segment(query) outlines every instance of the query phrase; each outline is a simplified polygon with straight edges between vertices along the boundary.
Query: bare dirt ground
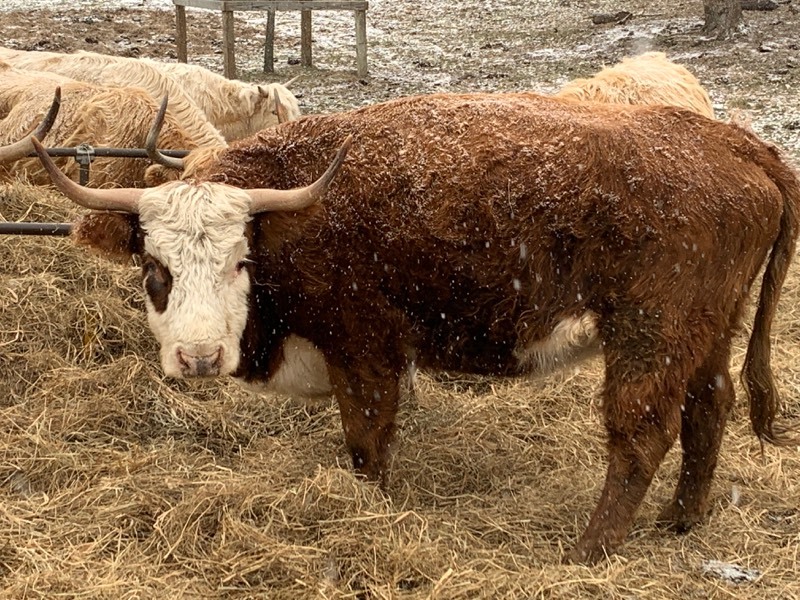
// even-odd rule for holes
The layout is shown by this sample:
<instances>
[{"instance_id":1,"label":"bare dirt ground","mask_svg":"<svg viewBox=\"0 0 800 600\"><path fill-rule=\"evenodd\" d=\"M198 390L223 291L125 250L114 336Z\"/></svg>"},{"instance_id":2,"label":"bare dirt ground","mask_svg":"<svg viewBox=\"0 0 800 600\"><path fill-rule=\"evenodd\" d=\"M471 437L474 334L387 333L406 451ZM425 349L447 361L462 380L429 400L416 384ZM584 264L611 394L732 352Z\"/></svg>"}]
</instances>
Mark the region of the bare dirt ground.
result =
<instances>
[{"instance_id":1,"label":"bare dirt ground","mask_svg":"<svg viewBox=\"0 0 800 600\"><path fill-rule=\"evenodd\" d=\"M595 504L605 473L603 438L597 407L602 368L598 363L538 382L455 379L446 384L421 375L415 399L405 403L400 418L400 444L387 494L352 477L334 405L299 406L284 398L251 395L229 383L200 386L162 380L155 344L147 329L136 268L96 260L61 240L6 237L0 245L0 598L344 598L451 599L484 598L800 598L800 448L762 449L750 431L742 390L725 438L713 491L710 522L681 537L654 527L653 519L674 489L679 455L674 448L657 476L622 552L595 567L560 565L565 550L575 542ZM356 78L352 16L346 13L314 14L315 69L299 67L299 15L278 13L275 76L262 74L263 14L237 17L239 65L243 78L276 82L303 75L294 87L305 113L337 111L405 94L439 91L539 89L546 92L639 50L662 50L691 69L709 89L722 119L734 108L747 110L757 130L800 160L800 6L793 0L769 12L745 13L746 29L729 42L703 38L700 2L651 2L479 0L412 2L373 0L368 15L370 77ZM94 1L0 13L3 46L54 51L92 50L106 53L174 60L174 21L162 1L141 0L122 7ZM800 423L800 325L800 262L795 262L774 329L773 362L784 399L783 419ZM58 194L17 184L0 188L0 216L6 220L65 220L76 213ZM220 71L219 17L205 11L189 11L190 59ZM629 10L634 16L622 25L591 25L591 14ZM744 334L734 360L738 372L743 352Z\"/></svg>"}]
</instances>

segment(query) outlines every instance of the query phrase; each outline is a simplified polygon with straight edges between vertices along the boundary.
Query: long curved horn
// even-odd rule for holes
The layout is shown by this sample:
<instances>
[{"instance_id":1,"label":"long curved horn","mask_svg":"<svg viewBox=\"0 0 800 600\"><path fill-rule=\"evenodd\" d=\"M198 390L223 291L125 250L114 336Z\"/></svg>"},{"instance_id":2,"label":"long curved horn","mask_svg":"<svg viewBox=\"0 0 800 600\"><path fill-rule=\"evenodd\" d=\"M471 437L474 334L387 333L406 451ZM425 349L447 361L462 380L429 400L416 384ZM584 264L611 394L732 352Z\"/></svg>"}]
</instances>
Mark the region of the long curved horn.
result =
<instances>
[{"instance_id":1,"label":"long curved horn","mask_svg":"<svg viewBox=\"0 0 800 600\"><path fill-rule=\"evenodd\" d=\"M301 78L301 75L297 75L281 85L288 88L290 85L294 83Z\"/></svg>"},{"instance_id":2,"label":"long curved horn","mask_svg":"<svg viewBox=\"0 0 800 600\"><path fill-rule=\"evenodd\" d=\"M274 90L274 97L275 113L277 117L278 125L289 121L289 117L286 109L281 102L277 87Z\"/></svg>"},{"instance_id":3,"label":"long curved horn","mask_svg":"<svg viewBox=\"0 0 800 600\"><path fill-rule=\"evenodd\" d=\"M309 207L322 197L342 164L352 143L352 135L348 135L331 164L322 176L308 186L289 190L261 189L248 190L251 200L249 214L254 215L263 212L286 211L297 211Z\"/></svg>"},{"instance_id":4,"label":"long curved horn","mask_svg":"<svg viewBox=\"0 0 800 600\"><path fill-rule=\"evenodd\" d=\"M107 189L103 190L84 187L76 183L69 178L57 167L37 138L31 137L32 144L41 162L56 188L60 190L63 194L81 206L93 210L116 211L134 213L138 213L138 202L144 190L133 188Z\"/></svg>"},{"instance_id":5,"label":"long curved horn","mask_svg":"<svg viewBox=\"0 0 800 600\"><path fill-rule=\"evenodd\" d=\"M158 137L162 128L168 103L168 95L165 95L162 101L146 140L145 147L148 156L153 162L169 168L181 170L185 167L184 162L182 159L167 156L157 150L156 146Z\"/></svg>"},{"instance_id":6,"label":"long curved horn","mask_svg":"<svg viewBox=\"0 0 800 600\"><path fill-rule=\"evenodd\" d=\"M37 128L23 139L9 145L0 148L0 163L9 162L22 158L30 154L34 149L31 140L31 136L41 140L48 134L54 123L58 114L61 103L61 89L59 85L55 90L53 101L46 115Z\"/></svg>"}]
</instances>

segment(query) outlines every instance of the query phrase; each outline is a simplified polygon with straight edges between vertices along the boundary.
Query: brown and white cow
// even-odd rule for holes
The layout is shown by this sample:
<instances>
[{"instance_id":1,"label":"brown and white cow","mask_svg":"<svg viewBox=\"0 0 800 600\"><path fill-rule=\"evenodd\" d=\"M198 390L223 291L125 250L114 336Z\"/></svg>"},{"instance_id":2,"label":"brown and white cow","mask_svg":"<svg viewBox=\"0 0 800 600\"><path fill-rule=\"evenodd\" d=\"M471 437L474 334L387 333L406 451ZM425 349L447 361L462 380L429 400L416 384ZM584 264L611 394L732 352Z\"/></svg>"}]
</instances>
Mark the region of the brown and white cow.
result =
<instances>
[{"instance_id":1,"label":"brown and white cow","mask_svg":"<svg viewBox=\"0 0 800 600\"><path fill-rule=\"evenodd\" d=\"M605 357L604 422L608 435L609 468L600 501L570 560L594 561L621 545L656 470L679 433L684 453L677 491L661 517L683 531L703 519L722 434L735 393L728 368L732 337L760 268L767 264L743 375L750 398L753 429L762 440L781 442L773 427L778 401L769 362L769 330L798 233L799 181L774 148L743 129L676 108L582 104L530 94L443 94L400 99L340 114L304 117L236 144L196 177L147 190L90 190L71 183L50 167L60 189L92 211L76 225L76 241L113 256L141 255L148 319L160 343L163 369L172 377L232 376L298 395L334 394L340 406L346 442L357 471L376 481L385 479L402 380L414 366L504 376L525 375L598 348Z\"/></svg>"}]
</instances>

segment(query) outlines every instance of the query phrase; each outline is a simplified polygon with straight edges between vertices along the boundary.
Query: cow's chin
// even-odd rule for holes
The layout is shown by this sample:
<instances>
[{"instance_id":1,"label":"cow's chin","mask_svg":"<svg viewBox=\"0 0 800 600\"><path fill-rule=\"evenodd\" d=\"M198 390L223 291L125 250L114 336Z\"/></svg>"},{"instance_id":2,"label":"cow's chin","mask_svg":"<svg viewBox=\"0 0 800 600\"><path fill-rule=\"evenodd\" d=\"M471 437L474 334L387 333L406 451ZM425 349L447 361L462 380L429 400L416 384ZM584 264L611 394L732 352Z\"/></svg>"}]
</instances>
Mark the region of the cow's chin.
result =
<instances>
[{"instance_id":1,"label":"cow's chin","mask_svg":"<svg viewBox=\"0 0 800 600\"><path fill-rule=\"evenodd\" d=\"M238 369L240 359L238 338L235 342L223 341L216 345L220 350L221 358L218 362L208 361L206 365L199 366L193 361L182 360L179 355L178 348L186 348L188 344L170 344L161 346L160 357L163 371L166 377L190 380L212 379L230 376Z\"/></svg>"}]
</instances>

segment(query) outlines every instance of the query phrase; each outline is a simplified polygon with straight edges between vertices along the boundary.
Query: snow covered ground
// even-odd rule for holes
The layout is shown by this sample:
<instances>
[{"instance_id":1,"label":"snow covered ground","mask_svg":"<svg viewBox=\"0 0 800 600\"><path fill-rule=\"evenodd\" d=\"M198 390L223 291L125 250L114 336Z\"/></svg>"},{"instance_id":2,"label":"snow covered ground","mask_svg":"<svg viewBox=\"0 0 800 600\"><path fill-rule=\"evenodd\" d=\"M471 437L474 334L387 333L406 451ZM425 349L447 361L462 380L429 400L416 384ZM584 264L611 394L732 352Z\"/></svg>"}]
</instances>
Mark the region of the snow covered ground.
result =
<instances>
[{"instance_id":1,"label":"snow covered ground","mask_svg":"<svg viewBox=\"0 0 800 600\"><path fill-rule=\"evenodd\" d=\"M124 7L136 8L165 9L171 8L173 5L170 0L74 0L69 4L77 11L89 8L95 8L112 9ZM61 9L65 8L65 4L64 0L4 0L0 5L0 12L6 12L16 10L30 10L47 8L52 9Z\"/></svg>"}]
</instances>

